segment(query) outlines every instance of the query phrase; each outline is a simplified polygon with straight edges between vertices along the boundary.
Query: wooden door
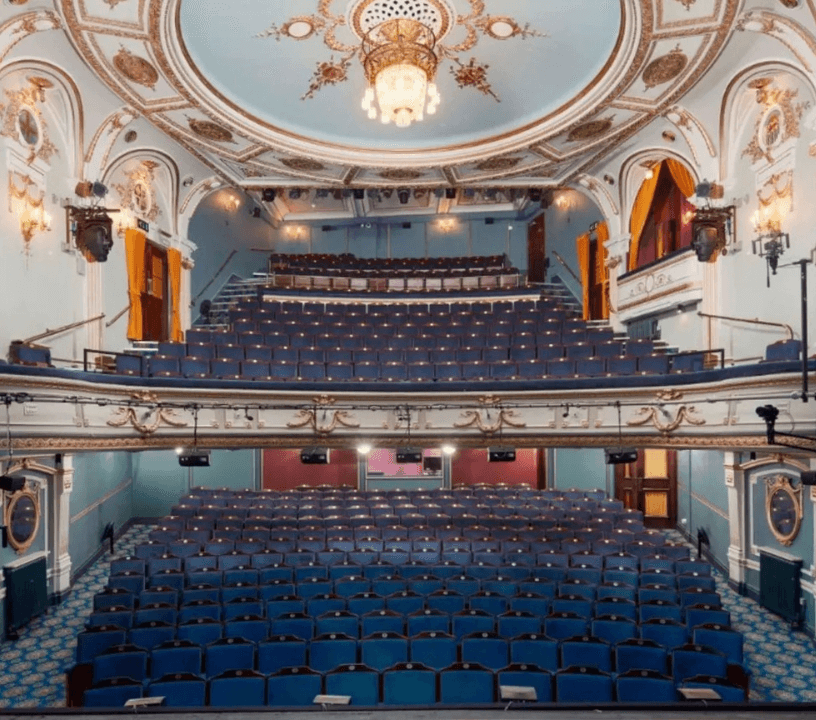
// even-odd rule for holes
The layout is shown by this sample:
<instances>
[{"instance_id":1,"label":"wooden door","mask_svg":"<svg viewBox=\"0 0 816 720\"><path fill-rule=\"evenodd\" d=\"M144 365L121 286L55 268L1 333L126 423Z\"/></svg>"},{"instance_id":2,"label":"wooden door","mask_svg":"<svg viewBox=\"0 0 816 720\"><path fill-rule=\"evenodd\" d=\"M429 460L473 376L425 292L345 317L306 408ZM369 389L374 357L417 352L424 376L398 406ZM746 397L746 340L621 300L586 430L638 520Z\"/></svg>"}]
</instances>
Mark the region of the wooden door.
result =
<instances>
[{"instance_id":1,"label":"wooden door","mask_svg":"<svg viewBox=\"0 0 816 720\"><path fill-rule=\"evenodd\" d=\"M615 469L615 498L623 501L626 509L636 509L643 512L645 527L663 529L676 527L677 469L677 451L660 449L640 449L636 463L617 465Z\"/></svg>"},{"instance_id":2,"label":"wooden door","mask_svg":"<svg viewBox=\"0 0 816 720\"><path fill-rule=\"evenodd\" d=\"M167 255L165 250L147 242L145 252L145 287L142 296L143 340L163 341L168 339L168 288Z\"/></svg>"}]
</instances>

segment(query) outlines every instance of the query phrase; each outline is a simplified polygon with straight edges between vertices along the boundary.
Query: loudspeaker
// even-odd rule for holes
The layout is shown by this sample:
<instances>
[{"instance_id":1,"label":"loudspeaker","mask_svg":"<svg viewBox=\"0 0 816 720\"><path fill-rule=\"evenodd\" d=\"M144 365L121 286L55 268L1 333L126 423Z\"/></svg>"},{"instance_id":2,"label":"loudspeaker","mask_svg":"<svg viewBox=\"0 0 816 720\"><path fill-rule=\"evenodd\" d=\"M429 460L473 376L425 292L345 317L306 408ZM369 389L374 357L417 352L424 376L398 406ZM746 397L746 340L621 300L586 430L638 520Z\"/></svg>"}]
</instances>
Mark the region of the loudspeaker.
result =
<instances>
[{"instance_id":1,"label":"loudspeaker","mask_svg":"<svg viewBox=\"0 0 816 720\"><path fill-rule=\"evenodd\" d=\"M488 448L488 462L512 462L516 460L516 450L512 448L491 447L493 448Z\"/></svg>"},{"instance_id":2,"label":"loudspeaker","mask_svg":"<svg viewBox=\"0 0 816 720\"><path fill-rule=\"evenodd\" d=\"M628 449L614 450L606 449L605 452L606 463L610 465L631 463L637 461L638 457L638 451L634 449Z\"/></svg>"},{"instance_id":3,"label":"loudspeaker","mask_svg":"<svg viewBox=\"0 0 816 720\"><path fill-rule=\"evenodd\" d=\"M800 475L800 481L803 486L812 486L816 485L816 471L803 471Z\"/></svg>"},{"instance_id":4,"label":"loudspeaker","mask_svg":"<svg viewBox=\"0 0 816 720\"><path fill-rule=\"evenodd\" d=\"M411 229L412 225L412 223L410 222L403 222L402 225L402 229Z\"/></svg>"},{"instance_id":5,"label":"loudspeaker","mask_svg":"<svg viewBox=\"0 0 816 720\"><path fill-rule=\"evenodd\" d=\"M446 188L445 191L445 195L446 199L451 200L452 200L456 199L457 193L457 192L456 188Z\"/></svg>"},{"instance_id":6,"label":"loudspeaker","mask_svg":"<svg viewBox=\"0 0 816 720\"><path fill-rule=\"evenodd\" d=\"M210 467L210 453L206 450L192 450L183 453L178 456L179 465L183 467Z\"/></svg>"},{"instance_id":7,"label":"loudspeaker","mask_svg":"<svg viewBox=\"0 0 816 720\"><path fill-rule=\"evenodd\" d=\"M303 464L329 464L329 452L328 448L322 447L310 447L302 449L300 459Z\"/></svg>"},{"instance_id":8,"label":"loudspeaker","mask_svg":"<svg viewBox=\"0 0 816 720\"><path fill-rule=\"evenodd\" d=\"M490 217L488 217L484 219L485 226L486 225L493 225L495 221L494 218Z\"/></svg>"},{"instance_id":9,"label":"loudspeaker","mask_svg":"<svg viewBox=\"0 0 816 720\"><path fill-rule=\"evenodd\" d=\"M12 493L17 492L23 489L25 485L25 477L16 477L3 475L5 476L0 476L0 489Z\"/></svg>"},{"instance_id":10,"label":"loudspeaker","mask_svg":"<svg viewBox=\"0 0 816 720\"><path fill-rule=\"evenodd\" d=\"M396 451L396 460L397 464L411 464L409 463L417 464L422 462L422 452L420 449L412 448L403 448Z\"/></svg>"},{"instance_id":11,"label":"loudspeaker","mask_svg":"<svg viewBox=\"0 0 816 720\"><path fill-rule=\"evenodd\" d=\"M105 262L113 245L112 230L112 219L103 212L99 212L78 217L76 231L76 245L89 262Z\"/></svg>"}]
</instances>

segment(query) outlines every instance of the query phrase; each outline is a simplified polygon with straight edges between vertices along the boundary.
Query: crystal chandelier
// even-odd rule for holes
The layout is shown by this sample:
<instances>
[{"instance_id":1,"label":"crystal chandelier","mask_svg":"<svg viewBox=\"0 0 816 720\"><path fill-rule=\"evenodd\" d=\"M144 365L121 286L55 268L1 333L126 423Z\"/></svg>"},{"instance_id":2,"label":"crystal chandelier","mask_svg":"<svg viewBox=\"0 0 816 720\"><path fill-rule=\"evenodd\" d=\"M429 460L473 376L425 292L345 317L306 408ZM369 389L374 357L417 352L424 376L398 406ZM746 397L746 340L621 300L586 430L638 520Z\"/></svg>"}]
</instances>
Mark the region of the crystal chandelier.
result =
<instances>
[{"instance_id":1,"label":"crystal chandelier","mask_svg":"<svg viewBox=\"0 0 816 720\"><path fill-rule=\"evenodd\" d=\"M384 124L394 123L399 127L408 127L414 122L423 120L426 113L430 115L435 113L440 102L440 96L434 81L438 60L434 50L436 39L432 30L418 21L408 18L395 18L382 23L374 28L365 36L362 49L363 63L369 86L366 91L362 104L370 119L379 119Z\"/></svg>"}]
</instances>

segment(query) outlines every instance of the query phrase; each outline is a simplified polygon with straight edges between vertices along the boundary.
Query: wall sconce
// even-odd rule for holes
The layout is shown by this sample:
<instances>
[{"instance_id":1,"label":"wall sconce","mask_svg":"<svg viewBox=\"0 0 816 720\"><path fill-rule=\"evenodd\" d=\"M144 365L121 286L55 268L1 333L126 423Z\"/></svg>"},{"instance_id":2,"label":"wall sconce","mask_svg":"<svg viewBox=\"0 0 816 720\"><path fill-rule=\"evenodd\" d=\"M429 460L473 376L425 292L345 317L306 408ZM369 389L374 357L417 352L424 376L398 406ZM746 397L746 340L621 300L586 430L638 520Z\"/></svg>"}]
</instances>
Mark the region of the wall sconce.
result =
<instances>
[{"instance_id":1,"label":"wall sconce","mask_svg":"<svg viewBox=\"0 0 816 720\"><path fill-rule=\"evenodd\" d=\"M123 238L127 231L136 227L137 220L135 216L128 207L124 207L120 209L119 219L117 225L117 234Z\"/></svg>"},{"instance_id":2,"label":"wall sconce","mask_svg":"<svg viewBox=\"0 0 816 720\"><path fill-rule=\"evenodd\" d=\"M780 256L784 253L785 249L790 249L790 239L787 233L778 232L761 234L752 241L752 248L753 252L766 260L767 270L767 287L770 287L770 274L776 275Z\"/></svg>"},{"instance_id":3,"label":"wall sconce","mask_svg":"<svg viewBox=\"0 0 816 720\"><path fill-rule=\"evenodd\" d=\"M45 211L45 190L40 190L38 197L32 194L31 188L38 188L37 184L27 175L21 177L23 185L20 189L15 185L13 173L9 173L9 211L17 215L19 220L21 233L26 244L24 249L27 255L29 251L29 244L37 232L51 231L51 216Z\"/></svg>"},{"instance_id":4,"label":"wall sconce","mask_svg":"<svg viewBox=\"0 0 816 720\"><path fill-rule=\"evenodd\" d=\"M305 226L288 225L284 227L284 233L287 238L294 240L305 240L308 236L308 228Z\"/></svg>"},{"instance_id":5,"label":"wall sconce","mask_svg":"<svg viewBox=\"0 0 816 720\"><path fill-rule=\"evenodd\" d=\"M752 252L766 260L767 268L767 285L770 286L770 274L776 275L779 258L790 245L789 235L782 230L783 223L792 208L792 173L772 176L757 194L759 205L751 220L757 236L752 242ZM779 184L782 179L787 179L786 184L780 188Z\"/></svg>"},{"instance_id":6,"label":"wall sconce","mask_svg":"<svg viewBox=\"0 0 816 720\"><path fill-rule=\"evenodd\" d=\"M454 218L440 218L437 223L437 227L440 232L444 234L448 234L454 232L458 226L458 221Z\"/></svg>"},{"instance_id":7,"label":"wall sconce","mask_svg":"<svg viewBox=\"0 0 816 720\"><path fill-rule=\"evenodd\" d=\"M554 202L557 208L563 211L570 211L576 204L571 192L565 191L561 191L556 198Z\"/></svg>"}]
</instances>

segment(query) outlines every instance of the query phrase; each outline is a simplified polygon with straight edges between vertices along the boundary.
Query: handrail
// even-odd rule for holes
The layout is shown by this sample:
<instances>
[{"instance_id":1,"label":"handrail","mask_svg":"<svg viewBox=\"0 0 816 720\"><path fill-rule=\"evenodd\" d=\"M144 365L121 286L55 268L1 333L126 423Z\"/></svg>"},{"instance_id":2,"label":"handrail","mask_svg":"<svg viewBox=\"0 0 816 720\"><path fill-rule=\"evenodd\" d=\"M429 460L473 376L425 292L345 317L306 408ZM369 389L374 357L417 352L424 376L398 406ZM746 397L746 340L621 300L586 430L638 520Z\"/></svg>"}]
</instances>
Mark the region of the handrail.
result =
<instances>
[{"instance_id":1,"label":"handrail","mask_svg":"<svg viewBox=\"0 0 816 720\"><path fill-rule=\"evenodd\" d=\"M698 316L703 317L733 321L743 322L751 324L762 325L783 328L790 334L790 339L794 340L794 332L792 326L785 323L783 323L731 316L720 315L698 311Z\"/></svg>"},{"instance_id":2,"label":"handrail","mask_svg":"<svg viewBox=\"0 0 816 720\"><path fill-rule=\"evenodd\" d=\"M115 324L130 308L130 304L128 304L111 320L105 324L105 327L108 328Z\"/></svg>"},{"instance_id":3,"label":"handrail","mask_svg":"<svg viewBox=\"0 0 816 720\"><path fill-rule=\"evenodd\" d=\"M62 332L76 328L104 318L106 317L105 313L100 313L99 315L80 321L67 324L54 329L46 329L46 331L37 335L27 338L22 341L22 344L28 344Z\"/></svg>"},{"instance_id":4,"label":"handrail","mask_svg":"<svg viewBox=\"0 0 816 720\"><path fill-rule=\"evenodd\" d=\"M572 276L579 284L583 284L580 278L566 262L563 258L558 252L553 250L552 252L555 257L561 264Z\"/></svg>"}]
</instances>

